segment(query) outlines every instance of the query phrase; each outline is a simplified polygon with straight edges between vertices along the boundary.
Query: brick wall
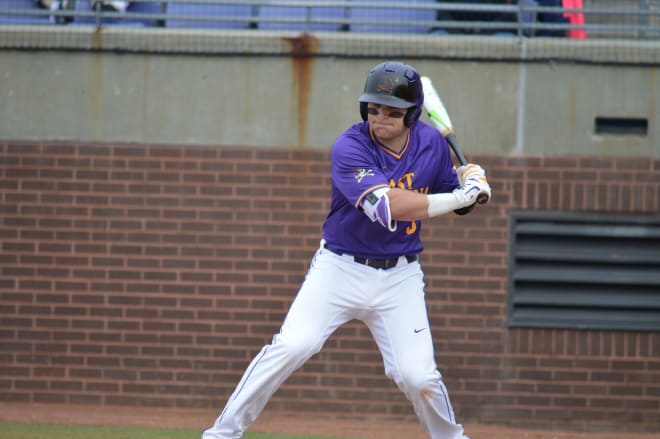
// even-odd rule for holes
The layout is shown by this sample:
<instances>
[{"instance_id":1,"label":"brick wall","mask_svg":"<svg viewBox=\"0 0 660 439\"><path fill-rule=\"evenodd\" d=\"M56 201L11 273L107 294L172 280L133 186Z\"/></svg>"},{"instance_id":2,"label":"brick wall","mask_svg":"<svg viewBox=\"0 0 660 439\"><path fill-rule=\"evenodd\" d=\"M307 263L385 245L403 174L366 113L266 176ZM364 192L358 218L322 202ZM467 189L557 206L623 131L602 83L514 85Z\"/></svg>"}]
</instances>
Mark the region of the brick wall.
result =
<instances>
[{"instance_id":1,"label":"brick wall","mask_svg":"<svg viewBox=\"0 0 660 439\"><path fill-rule=\"evenodd\" d=\"M9 402L221 408L250 360L278 329L318 242L329 198L328 152L311 150L0 142L0 400ZM466 217L448 216L424 224L426 250L422 258L438 360L461 421L614 430L656 430L660 429L660 333L506 328L508 217L513 208L656 214L660 211L660 159L641 158L547 157L531 156L475 156L487 168L494 190L494 200ZM291 377L272 399L268 409L413 419L408 402L383 374L382 360L365 326L353 321L332 336L322 351Z\"/></svg>"}]
</instances>

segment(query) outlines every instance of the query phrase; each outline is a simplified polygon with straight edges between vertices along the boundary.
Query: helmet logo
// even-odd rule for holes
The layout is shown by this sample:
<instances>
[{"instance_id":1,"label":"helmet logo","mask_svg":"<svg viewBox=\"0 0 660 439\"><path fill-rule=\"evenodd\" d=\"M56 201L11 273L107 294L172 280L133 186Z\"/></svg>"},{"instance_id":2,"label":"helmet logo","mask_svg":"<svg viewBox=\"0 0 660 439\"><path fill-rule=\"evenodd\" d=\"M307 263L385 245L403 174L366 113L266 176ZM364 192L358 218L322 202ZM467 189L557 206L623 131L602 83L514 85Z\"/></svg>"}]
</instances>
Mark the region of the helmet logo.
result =
<instances>
[{"instance_id":1,"label":"helmet logo","mask_svg":"<svg viewBox=\"0 0 660 439\"><path fill-rule=\"evenodd\" d=\"M394 86L392 81L391 78L387 77L382 77L379 82L376 86L376 92L379 93L385 93L391 95L393 92Z\"/></svg>"}]
</instances>

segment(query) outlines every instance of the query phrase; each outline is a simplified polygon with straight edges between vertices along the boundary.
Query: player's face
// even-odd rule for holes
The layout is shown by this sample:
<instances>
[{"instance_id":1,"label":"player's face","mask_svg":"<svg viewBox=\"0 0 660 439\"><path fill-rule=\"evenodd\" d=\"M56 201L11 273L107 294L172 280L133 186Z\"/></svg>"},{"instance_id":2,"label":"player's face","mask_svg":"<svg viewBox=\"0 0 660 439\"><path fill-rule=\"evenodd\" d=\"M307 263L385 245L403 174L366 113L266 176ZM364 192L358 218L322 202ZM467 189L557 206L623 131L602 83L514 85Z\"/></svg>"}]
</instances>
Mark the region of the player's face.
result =
<instances>
[{"instance_id":1,"label":"player's face","mask_svg":"<svg viewBox=\"0 0 660 439\"><path fill-rule=\"evenodd\" d=\"M378 104L368 103L367 110L367 115L369 124L374 134L381 142L386 143L392 141L396 141L401 137L405 138L407 134L407 126L406 128L403 121L407 110L387 106Z\"/></svg>"}]
</instances>

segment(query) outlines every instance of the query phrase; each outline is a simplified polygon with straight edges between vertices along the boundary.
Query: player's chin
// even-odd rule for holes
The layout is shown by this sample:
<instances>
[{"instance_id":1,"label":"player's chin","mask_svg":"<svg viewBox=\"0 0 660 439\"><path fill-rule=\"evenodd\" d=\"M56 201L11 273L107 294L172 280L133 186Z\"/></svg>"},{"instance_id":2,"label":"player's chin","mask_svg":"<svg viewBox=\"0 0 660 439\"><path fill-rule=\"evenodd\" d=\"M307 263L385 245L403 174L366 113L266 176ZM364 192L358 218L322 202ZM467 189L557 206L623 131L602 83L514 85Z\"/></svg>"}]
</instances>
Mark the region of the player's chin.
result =
<instances>
[{"instance_id":1,"label":"player's chin","mask_svg":"<svg viewBox=\"0 0 660 439\"><path fill-rule=\"evenodd\" d=\"M373 124L372 127L373 132L379 137L383 138L386 137L394 137L397 133L398 130L394 127L390 125L382 124Z\"/></svg>"}]
</instances>

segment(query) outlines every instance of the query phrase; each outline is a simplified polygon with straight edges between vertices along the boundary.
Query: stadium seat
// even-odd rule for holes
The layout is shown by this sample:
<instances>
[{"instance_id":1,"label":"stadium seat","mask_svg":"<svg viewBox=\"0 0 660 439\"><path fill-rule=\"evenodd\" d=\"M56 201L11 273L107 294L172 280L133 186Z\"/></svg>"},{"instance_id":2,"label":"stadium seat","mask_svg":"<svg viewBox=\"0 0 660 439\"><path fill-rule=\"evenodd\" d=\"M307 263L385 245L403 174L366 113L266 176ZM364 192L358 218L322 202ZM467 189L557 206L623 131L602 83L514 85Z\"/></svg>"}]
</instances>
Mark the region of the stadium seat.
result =
<instances>
[{"instance_id":1,"label":"stadium seat","mask_svg":"<svg viewBox=\"0 0 660 439\"><path fill-rule=\"evenodd\" d=\"M377 23L351 23L350 28L351 32L388 33L397 33L420 34L429 33L433 25L420 24L423 22L435 22L436 11L430 8L426 9L416 9L396 7L396 4L408 6L413 5L435 5L435 0L411 0L404 2L400 0L385 0L385 2L394 4L392 8L376 8L354 7L350 7L350 16L351 20L361 21L376 20L383 22ZM383 3L383 0L366 0L378 3ZM400 22L410 22L411 25L404 25ZM421 25L412 25L416 22Z\"/></svg>"},{"instance_id":2,"label":"stadium seat","mask_svg":"<svg viewBox=\"0 0 660 439\"><path fill-rule=\"evenodd\" d=\"M47 13L48 11L36 5L33 0L5 0L0 1L0 24L38 24L42 25L53 24L56 22L55 18ZM11 13L2 11L7 11L10 10L17 11ZM30 12L27 14L21 13L21 11Z\"/></svg>"},{"instance_id":3,"label":"stadium seat","mask_svg":"<svg viewBox=\"0 0 660 439\"><path fill-rule=\"evenodd\" d=\"M138 0L134 0L129 5L125 13L107 12L103 10L103 15L113 15L102 17L100 23L104 26L116 26L139 27L160 26L159 20L151 18L144 18L139 15L148 14L160 14L164 9L164 3L154 2L141 2ZM76 11L91 14L97 12L93 7L94 0L76 0ZM98 19L93 15L86 15L84 16L75 16L72 24L79 25L95 25Z\"/></svg>"},{"instance_id":4,"label":"stadium seat","mask_svg":"<svg viewBox=\"0 0 660 439\"><path fill-rule=\"evenodd\" d=\"M233 5L229 4L187 3L173 1L168 4L167 10L167 14L170 18L166 19L166 26L176 28L208 28L241 29L251 28L255 26L251 18L257 18L256 6L244 5L237 3ZM209 21L209 16L215 19ZM183 16L189 17L184 20Z\"/></svg>"},{"instance_id":5,"label":"stadium seat","mask_svg":"<svg viewBox=\"0 0 660 439\"><path fill-rule=\"evenodd\" d=\"M346 30L347 26L341 22L327 23L309 22L315 20L345 20L347 17L348 8L340 7L295 7L273 6L260 6L259 13L260 20L258 26L259 29L272 30L316 31L335 31ZM311 20L306 22L309 16Z\"/></svg>"}]
</instances>

